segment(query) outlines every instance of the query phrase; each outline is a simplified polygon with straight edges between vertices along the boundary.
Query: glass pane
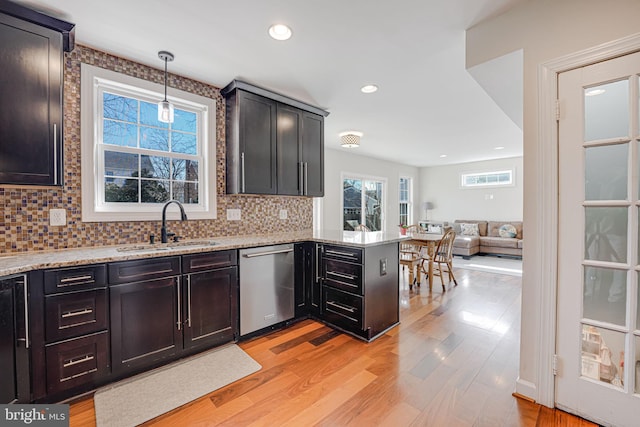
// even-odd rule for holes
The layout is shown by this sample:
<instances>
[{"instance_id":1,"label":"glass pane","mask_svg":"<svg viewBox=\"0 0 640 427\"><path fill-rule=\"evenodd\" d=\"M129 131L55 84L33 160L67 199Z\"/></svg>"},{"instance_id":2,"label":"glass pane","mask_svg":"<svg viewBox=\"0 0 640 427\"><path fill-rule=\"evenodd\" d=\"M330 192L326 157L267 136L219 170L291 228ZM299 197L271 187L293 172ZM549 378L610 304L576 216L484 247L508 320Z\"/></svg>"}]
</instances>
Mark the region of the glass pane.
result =
<instances>
[{"instance_id":1,"label":"glass pane","mask_svg":"<svg viewBox=\"0 0 640 427\"><path fill-rule=\"evenodd\" d=\"M197 140L195 134L188 134L173 132L171 134L172 141L171 142L171 150L172 152L188 154L197 155Z\"/></svg>"},{"instance_id":2,"label":"glass pane","mask_svg":"<svg viewBox=\"0 0 640 427\"><path fill-rule=\"evenodd\" d=\"M408 222L408 205L405 203L400 203L399 208L399 212L400 224L403 225L409 225Z\"/></svg>"},{"instance_id":3,"label":"glass pane","mask_svg":"<svg viewBox=\"0 0 640 427\"><path fill-rule=\"evenodd\" d=\"M172 129L174 130L192 133L195 134L197 129L197 117L196 113L186 111L178 109L175 109L174 116L174 121L172 125ZM157 116L157 109L156 114Z\"/></svg>"},{"instance_id":4,"label":"glass pane","mask_svg":"<svg viewBox=\"0 0 640 427\"><path fill-rule=\"evenodd\" d=\"M584 267L583 317L586 318L611 323L622 326L626 325L627 272L623 270L618 270L595 267Z\"/></svg>"},{"instance_id":5,"label":"glass pane","mask_svg":"<svg viewBox=\"0 0 640 427\"><path fill-rule=\"evenodd\" d=\"M134 124L130 124L122 122L104 119L103 124L103 143L112 145L133 147L137 147L137 126Z\"/></svg>"},{"instance_id":6,"label":"glass pane","mask_svg":"<svg viewBox=\"0 0 640 427\"><path fill-rule=\"evenodd\" d=\"M134 123L137 123L138 107L138 101L134 99L112 94L104 91L103 96L103 117L118 120Z\"/></svg>"},{"instance_id":7,"label":"glass pane","mask_svg":"<svg viewBox=\"0 0 640 427\"><path fill-rule=\"evenodd\" d=\"M622 80L620 81L606 84L594 87L584 89L585 111L585 141L590 141L611 138L628 136L629 132L629 80Z\"/></svg>"},{"instance_id":8,"label":"glass pane","mask_svg":"<svg viewBox=\"0 0 640 427\"><path fill-rule=\"evenodd\" d=\"M582 332L581 373L582 376L611 384L622 389L623 385L621 373L624 365L623 361L624 359L625 337L623 333L618 332L583 324Z\"/></svg>"},{"instance_id":9,"label":"glass pane","mask_svg":"<svg viewBox=\"0 0 640 427\"><path fill-rule=\"evenodd\" d=\"M172 192L173 198L185 204L198 204L198 184L193 182L174 181L172 184L173 194Z\"/></svg>"},{"instance_id":10,"label":"glass pane","mask_svg":"<svg viewBox=\"0 0 640 427\"><path fill-rule=\"evenodd\" d=\"M635 372L634 373L633 377L635 377L635 384L634 391L636 394L640 394L640 337L636 337L635 342L635 346L636 350L634 359L635 361L633 368Z\"/></svg>"},{"instance_id":11,"label":"glass pane","mask_svg":"<svg viewBox=\"0 0 640 427\"><path fill-rule=\"evenodd\" d=\"M162 203L170 200L169 185L169 181L165 181L149 180L141 179L141 203Z\"/></svg>"},{"instance_id":12,"label":"glass pane","mask_svg":"<svg viewBox=\"0 0 640 427\"><path fill-rule=\"evenodd\" d=\"M168 130L146 127L140 126L140 148L150 149L168 152L169 148L168 136L169 134Z\"/></svg>"},{"instance_id":13,"label":"glass pane","mask_svg":"<svg viewBox=\"0 0 640 427\"><path fill-rule=\"evenodd\" d=\"M585 152L585 192L586 200L627 200L627 194L628 160L629 154L629 144L619 144L604 146L587 148Z\"/></svg>"},{"instance_id":14,"label":"glass pane","mask_svg":"<svg viewBox=\"0 0 640 427\"><path fill-rule=\"evenodd\" d=\"M179 180L198 181L198 162L196 161L180 159L173 159L173 169L171 178L175 180Z\"/></svg>"},{"instance_id":15,"label":"glass pane","mask_svg":"<svg viewBox=\"0 0 640 427\"><path fill-rule=\"evenodd\" d=\"M382 183L373 181L365 181L365 199L363 208L365 209L365 225L372 231L380 231L382 228L381 224L382 204Z\"/></svg>"},{"instance_id":16,"label":"glass pane","mask_svg":"<svg viewBox=\"0 0 640 427\"><path fill-rule=\"evenodd\" d=\"M170 166L171 162L169 158L165 157L154 156L150 156L143 155L141 158L141 177L146 178L170 179Z\"/></svg>"},{"instance_id":17,"label":"glass pane","mask_svg":"<svg viewBox=\"0 0 640 427\"><path fill-rule=\"evenodd\" d=\"M125 177L134 177L138 176L138 154L133 154L109 151L104 151L104 155L105 175Z\"/></svg>"},{"instance_id":18,"label":"glass pane","mask_svg":"<svg viewBox=\"0 0 640 427\"><path fill-rule=\"evenodd\" d=\"M158 104L146 102L141 100L140 105L140 123L144 125L148 125L156 127L166 128L168 127L168 123L158 121Z\"/></svg>"},{"instance_id":19,"label":"glass pane","mask_svg":"<svg viewBox=\"0 0 640 427\"><path fill-rule=\"evenodd\" d=\"M361 223L361 212L362 190L362 180L345 179L343 183L343 230L354 230L356 226Z\"/></svg>"},{"instance_id":20,"label":"glass pane","mask_svg":"<svg viewBox=\"0 0 640 427\"><path fill-rule=\"evenodd\" d=\"M105 202L121 202L138 203L138 191L139 179L121 179L106 177L105 182Z\"/></svg>"},{"instance_id":21,"label":"glass pane","mask_svg":"<svg viewBox=\"0 0 640 427\"><path fill-rule=\"evenodd\" d=\"M591 260L609 261L614 262L626 263L627 257L627 225L628 209L625 207L587 207L585 210L585 258Z\"/></svg>"}]
</instances>

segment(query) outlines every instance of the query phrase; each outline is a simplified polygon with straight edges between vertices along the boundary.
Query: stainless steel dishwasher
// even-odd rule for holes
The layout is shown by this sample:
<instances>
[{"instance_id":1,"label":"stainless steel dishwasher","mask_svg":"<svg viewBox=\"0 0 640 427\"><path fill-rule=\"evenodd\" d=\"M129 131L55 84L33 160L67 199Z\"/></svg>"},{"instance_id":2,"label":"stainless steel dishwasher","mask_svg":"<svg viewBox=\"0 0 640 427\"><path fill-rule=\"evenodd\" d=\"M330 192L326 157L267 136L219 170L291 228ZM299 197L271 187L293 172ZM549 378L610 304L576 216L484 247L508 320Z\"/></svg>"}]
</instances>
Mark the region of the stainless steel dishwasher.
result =
<instances>
[{"instance_id":1,"label":"stainless steel dishwasher","mask_svg":"<svg viewBox=\"0 0 640 427\"><path fill-rule=\"evenodd\" d=\"M245 335L280 322L294 318L294 259L293 244L286 244L239 250L240 284L240 335Z\"/></svg>"}]
</instances>

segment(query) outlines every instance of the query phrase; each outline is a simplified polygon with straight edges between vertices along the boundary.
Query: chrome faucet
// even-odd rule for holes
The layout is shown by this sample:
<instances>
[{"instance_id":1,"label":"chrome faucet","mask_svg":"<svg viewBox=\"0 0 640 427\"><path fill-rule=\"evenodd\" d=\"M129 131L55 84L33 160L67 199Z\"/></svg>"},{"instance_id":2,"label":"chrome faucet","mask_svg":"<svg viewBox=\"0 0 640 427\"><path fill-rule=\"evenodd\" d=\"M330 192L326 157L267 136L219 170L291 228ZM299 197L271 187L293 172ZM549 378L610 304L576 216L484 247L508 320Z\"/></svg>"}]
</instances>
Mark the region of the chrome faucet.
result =
<instances>
[{"instance_id":1,"label":"chrome faucet","mask_svg":"<svg viewBox=\"0 0 640 427\"><path fill-rule=\"evenodd\" d=\"M170 200L163 205L162 214L161 238L161 243L168 243L168 235L166 227L166 211L168 206L172 203L178 204L180 210L181 216L182 221L188 220L186 214L182 205L179 201L175 200Z\"/></svg>"}]
</instances>

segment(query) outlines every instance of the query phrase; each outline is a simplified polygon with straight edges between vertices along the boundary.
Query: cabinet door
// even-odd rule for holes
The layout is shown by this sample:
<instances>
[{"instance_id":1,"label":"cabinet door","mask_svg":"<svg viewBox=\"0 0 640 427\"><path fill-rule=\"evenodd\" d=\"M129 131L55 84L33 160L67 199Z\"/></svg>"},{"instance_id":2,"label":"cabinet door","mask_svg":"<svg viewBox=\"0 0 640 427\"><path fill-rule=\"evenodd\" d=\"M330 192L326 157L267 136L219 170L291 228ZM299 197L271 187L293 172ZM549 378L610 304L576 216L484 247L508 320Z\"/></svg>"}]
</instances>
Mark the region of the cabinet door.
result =
<instances>
[{"instance_id":1,"label":"cabinet door","mask_svg":"<svg viewBox=\"0 0 640 427\"><path fill-rule=\"evenodd\" d=\"M238 91L240 124L239 123L240 175L240 192L252 194L276 194L277 190L276 179L276 102L260 96L242 91Z\"/></svg>"},{"instance_id":2,"label":"cabinet door","mask_svg":"<svg viewBox=\"0 0 640 427\"><path fill-rule=\"evenodd\" d=\"M0 93L2 97L0 102L0 183L47 185L61 185L62 133L62 34L0 13L0 66L2 70L0 81Z\"/></svg>"},{"instance_id":3,"label":"cabinet door","mask_svg":"<svg viewBox=\"0 0 640 427\"><path fill-rule=\"evenodd\" d=\"M294 247L294 299L295 317L302 317L307 314L306 306L307 296L307 277L310 275L306 264L308 248L306 243L297 243Z\"/></svg>"},{"instance_id":4,"label":"cabinet door","mask_svg":"<svg viewBox=\"0 0 640 427\"><path fill-rule=\"evenodd\" d=\"M278 104L277 111L277 180L278 194L283 195L302 195L304 188L303 178L304 174L301 161L300 146L302 127L302 111L298 109L282 104Z\"/></svg>"},{"instance_id":5,"label":"cabinet door","mask_svg":"<svg viewBox=\"0 0 640 427\"><path fill-rule=\"evenodd\" d=\"M117 375L156 365L163 360L174 358L182 348L182 331L181 314L178 305L178 277L172 277L110 286L111 341L113 373Z\"/></svg>"},{"instance_id":6,"label":"cabinet door","mask_svg":"<svg viewBox=\"0 0 640 427\"><path fill-rule=\"evenodd\" d=\"M324 197L324 117L308 112L304 112L302 118L303 122L302 147L302 160L304 167L303 171L304 177L304 183L303 194L307 196L320 197Z\"/></svg>"},{"instance_id":7,"label":"cabinet door","mask_svg":"<svg viewBox=\"0 0 640 427\"><path fill-rule=\"evenodd\" d=\"M237 266L191 274L186 276L186 283L184 289L185 313L184 346L188 349L209 347L233 341L237 332L237 308L238 304L237 297Z\"/></svg>"}]
</instances>

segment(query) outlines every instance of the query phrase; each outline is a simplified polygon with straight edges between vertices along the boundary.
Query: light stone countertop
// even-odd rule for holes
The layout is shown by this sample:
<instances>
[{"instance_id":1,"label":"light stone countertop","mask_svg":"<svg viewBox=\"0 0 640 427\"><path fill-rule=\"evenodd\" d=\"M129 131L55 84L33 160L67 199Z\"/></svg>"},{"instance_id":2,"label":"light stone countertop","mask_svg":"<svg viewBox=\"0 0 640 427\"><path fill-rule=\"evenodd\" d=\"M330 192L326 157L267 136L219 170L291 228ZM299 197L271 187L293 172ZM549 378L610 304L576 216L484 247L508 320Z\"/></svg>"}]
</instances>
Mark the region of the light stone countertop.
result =
<instances>
[{"instance_id":1,"label":"light stone countertop","mask_svg":"<svg viewBox=\"0 0 640 427\"><path fill-rule=\"evenodd\" d=\"M183 240L176 244L156 244L152 245L143 243L114 246L86 247L80 248L18 253L0 257L0 276L7 276L40 269L57 268L108 262L148 258L235 249L309 241L358 247L362 248L396 242L407 239L407 237L394 233L342 231L329 231L313 232L309 231L256 235L218 237Z\"/></svg>"}]
</instances>

